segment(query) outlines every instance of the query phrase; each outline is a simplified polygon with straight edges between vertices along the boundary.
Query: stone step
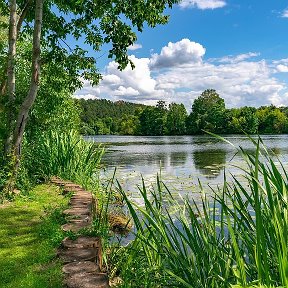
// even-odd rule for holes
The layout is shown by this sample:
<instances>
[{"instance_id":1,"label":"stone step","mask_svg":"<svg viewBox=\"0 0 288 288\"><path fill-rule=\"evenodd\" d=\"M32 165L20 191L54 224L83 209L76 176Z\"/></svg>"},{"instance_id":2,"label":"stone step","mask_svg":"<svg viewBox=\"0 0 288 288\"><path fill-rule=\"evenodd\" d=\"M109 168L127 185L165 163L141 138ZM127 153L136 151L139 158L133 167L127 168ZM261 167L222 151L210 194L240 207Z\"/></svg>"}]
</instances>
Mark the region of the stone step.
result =
<instances>
[{"instance_id":1,"label":"stone step","mask_svg":"<svg viewBox=\"0 0 288 288\"><path fill-rule=\"evenodd\" d=\"M68 184L68 183L71 184L71 183L73 184L71 181L63 180L57 177L53 177L50 179L51 183L61 186L61 185Z\"/></svg>"},{"instance_id":2,"label":"stone step","mask_svg":"<svg viewBox=\"0 0 288 288\"><path fill-rule=\"evenodd\" d=\"M73 208L78 208L76 207L81 208L89 208L90 210L91 206L91 201L81 200L76 200L74 199L69 201L71 202L69 203L72 209Z\"/></svg>"},{"instance_id":3,"label":"stone step","mask_svg":"<svg viewBox=\"0 0 288 288\"><path fill-rule=\"evenodd\" d=\"M91 248L78 248L64 249L60 249L58 252L58 254L60 258L64 263L77 262L89 261L96 262L97 256L97 251L99 250L93 247Z\"/></svg>"},{"instance_id":4,"label":"stone step","mask_svg":"<svg viewBox=\"0 0 288 288\"><path fill-rule=\"evenodd\" d=\"M62 212L66 215L74 216L83 215L88 215L88 217L91 213L89 208L69 208L71 209L67 209Z\"/></svg>"},{"instance_id":5,"label":"stone step","mask_svg":"<svg viewBox=\"0 0 288 288\"><path fill-rule=\"evenodd\" d=\"M92 197L91 193L83 194L76 193L70 198L72 199L79 200L92 201Z\"/></svg>"},{"instance_id":6,"label":"stone step","mask_svg":"<svg viewBox=\"0 0 288 288\"><path fill-rule=\"evenodd\" d=\"M80 190L82 191L78 191L72 196L75 197L83 197L83 198L87 197L91 199L92 199L92 193L88 191L84 190Z\"/></svg>"},{"instance_id":7,"label":"stone step","mask_svg":"<svg viewBox=\"0 0 288 288\"><path fill-rule=\"evenodd\" d=\"M72 205L70 205L70 208L83 208L84 209L85 208L91 210L91 205L90 204L76 203Z\"/></svg>"},{"instance_id":8,"label":"stone step","mask_svg":"<svg viewBox=\"0 0 288 288\"><path fill-rule=\"evenodd\" d=\"M73 275L71 274L82 273L93 273L100 272L99 266L94 262L88 261L84 261L86 262L75 262L69 263L64 265L62 269L63 273Z\"/></svg>"},{"instance_id":9,"label":"stone step","mask_svg":"<svg viewBox=\"0 0 288 288\"><path fill-rule=\"evenodd\" d=\"M65 184L64 183L64 188L76 188L83 189L79 184L71 183L73 182L69 182Z\"/></svg>"},{"instance_id":10,"label":"stone step","mask_svg":"<svg viewBox=\"0 0 288 288\"><path fill-rule=\"evenodd\" d=\"M78 187L68 187L64 186L63 189L63 190L62 194L65 195L72 192L83 192L81 191L85 192L86 191L82 189L84 188Z\"/></svg>"},{"instance_id":11,"label":"stone step","mask_svg":"<svg viewBox=\"0 0 288 288\"><path fill-rule=\"evenodd\" d=\"M66 215L66 220L72 223L76 221L76 222L80 220L84 222L88 222L91 223L92 221L91 215L87 215L83 214L85 215Z\"/></svg>"},{"instance_id":12,"label":"stone step","mask_svg":"<svg viewBox=\"0 0 288 288\"><path fill-rule=\"evenodd\" d=\"M74 232L78 232L82 229L90 227L90 223L88 222L84 222L80 220L80 222L78 219L78 222L68 223L61 226L61 229L65 232L71 231Z\"/></svg>"},{"instance_id":13,"label":"stone step","mask_svg":"<svg viewBox=\"0 0 288 288\"><path fill-rule=\"evenodd\" d=\"M98 237L81 236L74 240L73 240L67 237L62 241L62 246L65 248L84 248L99 247L100 241L99 237Z\"/></svg>"},{"instance_id":14,"label":"stone step","mask_svg":"<svg viewBox=\"0 0 288 288\"><path fill-rule=\"evenodd\" d=\"M66 284L68 288L105 288L109 287L109 283L107 275L104 273L87 273L83 272L85 273L77 273L70 276L66 278L65 283Z\"/></svg>"}]
</instances>

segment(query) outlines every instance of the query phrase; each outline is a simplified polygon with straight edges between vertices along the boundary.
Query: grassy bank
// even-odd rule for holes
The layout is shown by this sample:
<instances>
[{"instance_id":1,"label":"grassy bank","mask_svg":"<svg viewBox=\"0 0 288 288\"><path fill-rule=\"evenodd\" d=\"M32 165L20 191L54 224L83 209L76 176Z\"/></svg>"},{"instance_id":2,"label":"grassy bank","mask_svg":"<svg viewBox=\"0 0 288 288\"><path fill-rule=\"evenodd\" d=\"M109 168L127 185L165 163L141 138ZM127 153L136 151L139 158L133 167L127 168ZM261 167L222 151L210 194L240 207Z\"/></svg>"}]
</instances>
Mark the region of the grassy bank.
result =
<instances>
[{"instance_id":1,"label":"grassy bank","mask_svg":"<svg viewBox=\"0 0 288 288\"><path fill-rule=\"evenodd\" d=\"M0 268L0 287L10 288L33 287L41 288L54 287L52 288L62 287L61 265L55 256L56 248L60 243L63 237L60 227L64 220L61 214L62 208L67 205L67 199L60 195L57 187L46 185L39 185L27 196L17 197L15 202L6 204L0 206Z\"/></svg>"}]
</instances>

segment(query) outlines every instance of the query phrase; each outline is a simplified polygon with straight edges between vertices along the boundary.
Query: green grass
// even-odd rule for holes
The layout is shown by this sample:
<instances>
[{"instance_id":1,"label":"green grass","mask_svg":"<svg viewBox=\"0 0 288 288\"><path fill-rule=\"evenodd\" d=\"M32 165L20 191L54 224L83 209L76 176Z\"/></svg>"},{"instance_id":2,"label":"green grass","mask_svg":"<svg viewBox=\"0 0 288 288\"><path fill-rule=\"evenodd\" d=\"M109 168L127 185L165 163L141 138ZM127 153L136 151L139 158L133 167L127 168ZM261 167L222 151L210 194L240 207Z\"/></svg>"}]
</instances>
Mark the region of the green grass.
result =
<instances>
[{"instance_id":1,"label":"green grass","mask_svg":"<svg viewBox=\"0 0 288 288\"><path fill-rule=\"evenodd\" d=\"M60 243L64 236L60 228L61 225L64 221L61 211L67 204L67 200L60 195L57 187L46 185L38 185L28 196L17 197L15 202L0 206L0 287L11 288L31 287L40 288L54 287L52 288L62 287L61 263L56 257L56 248Z\"/></svg>"},{"instance_id":2,"label":"green grass","mask_svg":"<svg viewBox=\"0 0 288 288\"><path fill-rule=\"evenodd\" d=\"M255 154L249 154L240 148L238 152L241 153L247 164L247 168L242 170L242 177L238 178L230 174L229 181L225 174L222 188L214 191L212 198L206 197L200 183L199 188L203 194L202 203L198 204L190 198L183 199L180 203L173 199L173 194L158 177L157 185L154 190L148 191L144 181L139 191L143 200L144 206L131 202L119 184L119 189L123 196L133 219L137 230L134 241L125 249L118 248L124 257L117 253L111 256L113 264L119 268L117 272L124 281L122 287L140 287L155 288L166 287L209 288L288 287L288 175L284 165L277 165L266 150L260 138L255 144ZM179 207L172 214L169 210L169 206Z\"/></svg>"}]
</instances>

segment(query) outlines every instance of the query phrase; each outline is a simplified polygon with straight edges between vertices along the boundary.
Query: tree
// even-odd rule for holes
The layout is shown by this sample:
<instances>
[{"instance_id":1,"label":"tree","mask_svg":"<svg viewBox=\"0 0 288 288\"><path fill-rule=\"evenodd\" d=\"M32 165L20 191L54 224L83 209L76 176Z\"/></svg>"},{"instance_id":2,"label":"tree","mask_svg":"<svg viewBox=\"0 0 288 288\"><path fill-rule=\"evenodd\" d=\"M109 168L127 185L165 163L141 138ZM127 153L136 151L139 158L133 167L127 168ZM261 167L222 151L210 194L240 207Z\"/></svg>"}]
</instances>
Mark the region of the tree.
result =
<instances>
[{"instance_id":1,"label":"tree","mask_svg":"<svg viewBox=\"0 0 288 288\"><path fill-rule=\"evenodd\" d=\"M227 122L226 133L236 134L238 133L242 133L244 132L250 134L254 134L258 132L258 119L256 113L256 108L252 107L248 107L246 106L244 107L227 110L226 117Z\"/></svg>"},{"instance_id":2,"label":"tree","mask_svg":"<svg viewBox=\"0 0 288 288\"><path fill-rule=\"evenodd\" d=\"M97 52L104 43L111 43L112 46L107 57L114 58L119 64L119 69L124 69L129 63L133 68L133 64L129 59L127 53L127 47L136 41L136 36L134 28L141 32L146 22L148 26L154 27L158 24L165 24L168 20L168 16L162 14L167 6L171 8L173 4L179 2L175 0L158 0L154 1L140 0L128 1L124 0L116 1L83 1L53 0L48 1L38 0L12 0L8 3L4 0L0 0L0 9L4 12L4 16L10 15L7 63L7 69L4 69L1 86L1 96L5 98L8 94L9 107L11 107L7 114L9 116L8 135L6 143L6 155L11 154L15 160L14 179L20 162L21 145L30 110L35 101L40 83L40 67L51 61L60 62L66 70L74 89L79 88L81 84L80 76L93 84L97 84L101 77L96 68L97 55L93 57L89 56L86 51L78 46L70 47L66 42L67 37L74 37L76 43L81 38ZM15 107L15 94L17 94L15 74L16 60L16 43L33 35L33 40L30 79L27 95L15 113L12 112ZM47 53L41 58L40 44L46 49Z\"/></svg>"},{"instance_id":3,"label":"tree","mask_svg":"<svg viewBox=\"0 0 288 288\"><path fill-rule=\"evenodd\" d=\"M225 106L224 99L220 98L219 94L213 89L207 89L195 100L192 106L192 111L187 120L187 126L190 133L195 134L202 133L202 130L205 130L216 133L223 133L223 128L225 124L225 116L224 118L225 110Z\"/></svg>"},{"instance_id":4,"label":"tree","mask_svg":"<svg viewBox=\"0 0 288 288\"><path fill-rule=\"evenodd\" d=\"M284 133L288 131L288 119L285 113L283 112L278 108L272 105L268 107L260 107L256 112L256 114L259 120L259 133L268 134L277 134Z\"/></svg>"},{"instance_id":5,"label":"tree","mask_svg":"<svg viewBox=\"0 0 288 288\"><path fill-rule=\"evenodd\" d=\"M170 103L169 108L167 115L167 130L169 135L182 135L186 133L187 112L184 105L182 104Z\"/></svg>"},{"instance_id":6,"label":"tree","mask_svg":"<svg viewBox=\"0 0 288 288\"><path fill-rule=\"evenodd\" d=\"M138 117L137 117L133 115L127 115L122 118L121 117L120 125L120 129L119 134L126 135L133 135L137 134L137 131L139 128L140 123Z\"/></svg>"},{"instance_id":7,"label":"tree","mask_svg":"<svg viewBox=\"0 0 288 288\"><path fill-rule=\"evenodd\" d=\"M148 106L143 110L139 116L140 126L140 134L145 135L153 135L158 136L165 135L166 133L166 129L167 111L166 106L164 101L159 101L155 107Z\"/></svg>"}]
</instances>

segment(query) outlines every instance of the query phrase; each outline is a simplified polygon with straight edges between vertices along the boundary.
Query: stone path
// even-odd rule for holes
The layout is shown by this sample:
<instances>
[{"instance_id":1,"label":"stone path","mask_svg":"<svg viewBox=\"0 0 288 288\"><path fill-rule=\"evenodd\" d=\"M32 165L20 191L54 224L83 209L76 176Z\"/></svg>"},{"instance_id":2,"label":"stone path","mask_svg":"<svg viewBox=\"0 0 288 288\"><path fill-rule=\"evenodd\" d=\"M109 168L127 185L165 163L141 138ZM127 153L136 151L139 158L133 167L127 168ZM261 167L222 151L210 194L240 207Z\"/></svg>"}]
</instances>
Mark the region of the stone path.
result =
<instances>
[{"instance_id":1,"label":"stone path","mask_svg":"<svg viewBox=\"0 0 288 288\"><path fill-rule=\"evenodd\" d=\"M58 250L58 254L64 265L62 270L65 276L65 285L69 288L104 288L109 287L109 281L106 273L101 273L102 262L101 245L101 239L98 237L91 237L81 236L74 240L66 238L62 241L62 247ZM63 193L74 193L70 200L70 208L64 211L67 219L68 223L62 226L62 230L77 232L84 228L88 228L92 222L93 209L97 209L96 201L90 192L86 191L80 186L71 182L62 180L58 178L52 178L51 182L63 188Z\"/></svg>"}]
</instances>

